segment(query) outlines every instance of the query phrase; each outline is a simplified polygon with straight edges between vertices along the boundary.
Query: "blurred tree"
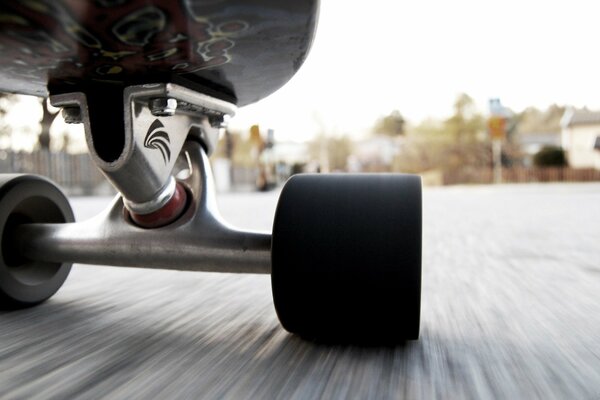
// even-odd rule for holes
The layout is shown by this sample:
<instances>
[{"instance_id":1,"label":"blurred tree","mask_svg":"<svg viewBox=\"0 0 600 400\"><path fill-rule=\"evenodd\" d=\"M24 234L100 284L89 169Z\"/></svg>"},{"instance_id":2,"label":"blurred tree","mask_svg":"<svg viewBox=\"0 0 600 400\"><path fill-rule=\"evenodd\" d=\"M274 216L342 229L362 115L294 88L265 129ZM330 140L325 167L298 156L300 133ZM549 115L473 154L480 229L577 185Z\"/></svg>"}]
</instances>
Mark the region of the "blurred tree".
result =
<instances>
[{"instance_id":1,"label":"blurred tree","mask_svg":"<svg viewBox=\"0 0 600 400\"><path fill-rule=\"evenodd\" d=\"M534 107L528 107L516 116L517 125L516 130L516 134L523 134L527 135L532 134L544 134L558 132L561 130L560 121L565 111L565 107L554 104L552 104L545 110L540 110Z\"/></svg>"},{"instance_id":2,"label":"blurred tree","mask_svg":"<svg viewBox=\"0 0 600 400\"><path fill-rule=\"evenodd\" d=\"M482 134L485 130L485 119L478 111L475 102L468 94L462 93L456 99L454 105L454 114L444 122L443 129L447 135L453 139L453 143L445 148L441 165L442 169L451 171L467 167L480 167L488 165L488 146L483 143L486 137Z\"/></svg>"},{"instance_id":3,"label":"blurred tree","mask_svg":"<svg viewBox=\"0 0 600 400\"><path fill-rule=\"evenodd\" d=\"M4 118L17 99L16 95L8 93L0 93L0 138L4 139L5 138L10 137L12 130L10 125L6 124Z\"/></svg>"},{"instance_id":4,"label":"blurred tree","mask_svg":"<svg viewBox=\"0 0 600 400\"><path fill-rule=\"evenodd\" d=\"M456 98L454 105L454 115L445 121L444 130L454 138L456 143L471 143L476 141L479 133L483 131L485 127L483 116L477 112L476 106L473 100L469 95L462 93Z\"/></svg>"},{"instance_id":5,"label":"blurred tree","mask_svg":"<svg viewBox=\"0 0 600 400\"><path fill-rule=\"evenodd\" d=\"M50 129L53 123L58 115L60 110L55 108L50 105L47 99L40 99L40 105L42 109L42 118L39 120L40 132L37 138L39 148L49 150L51 142ZM6 115L19 99L20 95L5 93L0 93L0 136L5 137L10 136L12 129L3 120ZM64 135L63 146L64 149L69 138L66 137L67 133L65 131ZM35 131L35 127L31 129Z\"/></svg>"},{"instance_id":6,"label":"blurred tree","mask_svg":"<svg viewBox=\"0 0 600 400\"><path fill-rule=\"evenodd\" d=\"M12 101L14 101L15 95L8 93L6 93L0 92L0 118L2 118L5 116L9 109Z\"/></svg>"},{"instance_id":7,"label":"blurred tree","mask_svg":"<svg viewBox=\"0 0 600 400\"><path fill-rule=\"evenodd\" d=\"M533 161L535 166L542 167L562 167L567 165L567 162L564 150L562 148L554 146L544 146L541 150L534 155Z\"/></svg>"},{"instance_id":8,"label":"blurred tree","mask_svg":"<svg viewBox=\"0 0 600 400\"><path fill-rule=\"evenodd\" d=\"M466 94L461 94L455 99L453 116L443 121L433 120L426 120L413 127L408 127L406 135L407 139L403 145L401 153L395 158L392 167L394 171L417 172L432 170L452 171L465 168L480 168L490 166L491 152L485 134L485 119L478 111L472 98Z\"/></svg>"},{"instance_id":9,"label":"blurred tree","mask_svg":"<svg viewBox=\"0 0 600 400\"><path fill-rule=\"evenodd\" d=\"M51 106L47 98L40 99L40 103L42 110L42 117L40 121L40 125L41 129L40 133L38 137L38 141L39 145L42 150L49 150L51 141L50 130L52 124L58 115L60 110L55 108Z\"/></svg>"},{"instance_id":10,"label":"blurred tree","mask_svg":"<svg viewBox=\"0 0 600 400\"><path fill-rule=\"evenodd\" d=\"M444 123L433 119L428 119L413 127L409 127L407 131L407 140L403 146L402 151L393 161L392 170L400 172L420 172L441 167L444 163L448 148L452 143L452 139L447 133L444 128Z\"/></svg>"},{"instance_id":11,"label":"blurred tree","mask_svg":"<svg viewBox=\"0 0 600 400\"><path fill-rule=\"evenodd\" d=\"M390 136L399 136L405 134L405 120L401 114L398 110L394 110L392 113L377 120L373 128L373 133L378 134L382 134Z\"/></svg>"},{"instance_id":12,"label":"blurred tree","mask_svg":"<svg viewBox=\"0 0 600 400\"><path fill-rule=\"evenodd\" d=\"M343 171L347 169L347 161L353 150L353 145L352 141L348 136L334 137L328 137L324 135L319 135L318 137L309 143L309 153L312 159L319 160L319 162L322 172L335 171ZM321 164L327 164L325 166Z\"/></svg>"}]
</instances>

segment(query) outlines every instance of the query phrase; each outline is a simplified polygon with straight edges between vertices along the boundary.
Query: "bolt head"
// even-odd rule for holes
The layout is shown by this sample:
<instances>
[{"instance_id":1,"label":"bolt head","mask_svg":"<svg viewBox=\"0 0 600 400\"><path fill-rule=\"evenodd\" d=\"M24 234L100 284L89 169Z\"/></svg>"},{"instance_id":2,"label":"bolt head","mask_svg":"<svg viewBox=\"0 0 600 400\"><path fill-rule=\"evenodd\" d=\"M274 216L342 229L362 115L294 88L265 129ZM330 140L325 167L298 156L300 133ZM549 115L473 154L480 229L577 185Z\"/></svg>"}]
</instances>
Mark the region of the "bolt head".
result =
<instances>
[{"instance_id":1,"label":"bolt head","mask_svg":"<svg viewBox=\"0 0 600 400\"><path fill-rule=\"evenodd\" d=\"M72 106L68 106L70 107L64 107L62 110L62 115L64 119L67 124L77 124L82 123L82 118L81 111L80 107Z\"/></svg>"},{"instance_id":2,"label":"bolt head","mask_svg":"<svg viewBox=\"0 0 600 400\"><path fill-rule=\"evenodd\" d=\"M209 122L212 128L223 128L227 126L227 120L226 122L223 115L216 115L214 116L210 116L209 118Z\"/></svg>"},{"instance_id":3,"label":"bolt head","mask_svg":"<svg viewBox=\"0 0 600 400\"><path fill-rule=\"evenodd\" d=\"M159 117L164 116L171 116L175 114L177 107L177 100L172 98L166 98L154 98L149 101L149 107L152 115Z\"/></svg>"}]
</instances>

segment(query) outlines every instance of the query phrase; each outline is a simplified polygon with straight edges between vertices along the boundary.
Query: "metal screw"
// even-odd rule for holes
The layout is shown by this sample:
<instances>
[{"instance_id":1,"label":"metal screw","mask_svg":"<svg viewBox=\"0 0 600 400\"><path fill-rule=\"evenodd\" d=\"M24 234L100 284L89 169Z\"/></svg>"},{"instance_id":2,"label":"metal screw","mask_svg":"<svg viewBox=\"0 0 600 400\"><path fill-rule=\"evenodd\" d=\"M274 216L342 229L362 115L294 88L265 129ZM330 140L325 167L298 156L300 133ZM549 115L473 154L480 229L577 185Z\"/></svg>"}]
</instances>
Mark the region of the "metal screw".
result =
<instances>
[{"instance_id":1,"label":"metal screw","mask_svg":"<svg viewBox=\"0 0 600 400\"><path fill-rule=\"evenodd\" d=\"M68 107L64 107L62 110L62 115L64 119L67 124L77 124L82 123L82 118L81 111L80 107L74 106L70 106Z\"/></svg>"},{"instance_id":2,"label":"metal screw","mask_svg":"<svg viewBox=\"0 0 600 400\"><path fill-rule=\"evenodd\" d=\"M149 103L149 107L152 114L157 117L166 116L170 116L174 115L177 108L177 100L172 98L167 98L164 97L160 98L156 98L150 99Z\"/></svg>"},{"instance_id":3,"label":"metal screw","mask_svg":"<svg viewBox=\"0 0 600 400\"><path fill-rule=\"evenodd\" d=\"M223 115L212 115L214 116L209 116L209 122L212 128L222 128L226 127L227 124L225 120Z\"/></svg>"}]
</instances>

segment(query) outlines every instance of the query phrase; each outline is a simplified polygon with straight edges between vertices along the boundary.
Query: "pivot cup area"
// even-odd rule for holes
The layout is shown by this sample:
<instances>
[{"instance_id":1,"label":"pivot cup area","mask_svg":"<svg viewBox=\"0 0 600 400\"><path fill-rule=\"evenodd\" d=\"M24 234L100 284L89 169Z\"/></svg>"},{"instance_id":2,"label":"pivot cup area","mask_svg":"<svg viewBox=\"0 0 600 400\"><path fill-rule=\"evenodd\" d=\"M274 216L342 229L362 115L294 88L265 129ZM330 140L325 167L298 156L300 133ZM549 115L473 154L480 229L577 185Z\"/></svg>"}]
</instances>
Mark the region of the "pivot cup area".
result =
<instances>
[{"instance_id":1,"label":"pivot cup area","mask_svg":"<svg viewBox=\"0 0 600 400\"><path fill-rule=\"evenodd\" d=\"M145 228L158 228L170 224L179 218L183 213L185 211L188 200L188 196L183 184L177 182L174 193L168 202L158 210L147 214L140 214L129 210L129 215L132 221L136 223L139 226Z\"/></svg>"}]
</instances>

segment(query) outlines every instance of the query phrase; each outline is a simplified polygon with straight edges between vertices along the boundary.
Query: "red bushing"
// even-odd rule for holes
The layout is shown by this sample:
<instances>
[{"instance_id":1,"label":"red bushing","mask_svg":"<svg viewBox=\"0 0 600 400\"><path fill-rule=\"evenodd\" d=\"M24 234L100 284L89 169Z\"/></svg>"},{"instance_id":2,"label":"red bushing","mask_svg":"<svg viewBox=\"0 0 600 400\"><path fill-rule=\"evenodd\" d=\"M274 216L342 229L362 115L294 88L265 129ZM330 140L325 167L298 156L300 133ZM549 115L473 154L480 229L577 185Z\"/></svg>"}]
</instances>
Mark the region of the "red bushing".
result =
<instances>
[{"instance_id":1,"label":"red bushing","mask_svg":"<svg viewBox=\"0 0 600 400\"><path fill-rule=\"evenodd\" d=\"M185 209L187 201L187 193L182 184L181 183L177 183L175 191L171 199L160 209L148 214L139 214L129 211L129 214L132 220L139 226L145 228L158 228L169 224L179 218Z\"/></svg>"}]
</instances>

